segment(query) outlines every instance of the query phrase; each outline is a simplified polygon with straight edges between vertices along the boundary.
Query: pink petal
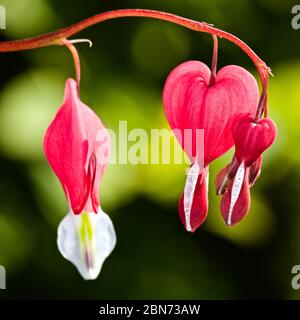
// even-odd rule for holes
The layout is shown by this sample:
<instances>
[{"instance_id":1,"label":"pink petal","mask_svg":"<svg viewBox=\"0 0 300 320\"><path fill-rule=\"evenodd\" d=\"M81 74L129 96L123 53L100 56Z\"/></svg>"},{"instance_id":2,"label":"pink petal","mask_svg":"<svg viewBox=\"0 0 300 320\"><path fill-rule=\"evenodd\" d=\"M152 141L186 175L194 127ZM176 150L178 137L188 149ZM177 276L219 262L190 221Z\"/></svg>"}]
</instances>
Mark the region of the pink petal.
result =
<instances>
[{"instance_id":1,"label":"pink petal","mask_svg":"<svg viewBox=\"0 0 300 320\"><path fill-rule=\"evenodd\" d=\"M260 177L262 164L262 157L260 156L251 166L249 170L249 186L251 187L255 184L256 180Z\"/></svg>"},{"instance_id":2,"label":"pink petal","mask_svg":"<svg viewBox=\"0 0 300 320\"><path fill-rule=\"evenodd\" d=\"M102 176L108 160L109 148L109 136L107 131L98 117L91 109L81 102L78 93L76 82L72 79L68 79L66 83L64 102L46 132L44 139L44 151L47 159L50 165L60 180L72 207L74 213L79 214L83 210L96 212L99 204L98 197L100 180ZM99 139L100 135L103 138Z\"/></svg>"},{"instance_id":3,"label":"pink petal","mask_svg":"<svg viewBox=\"0 0 300 320\"><path fill-rule=\"evenodd\" d=\"M247 71L241 67L232 65L222 68L217 74L215 83L209 87L210 73L209 68L201 62L197 61L188 61L178 66L171 72L166 81L163 94L163 102L166 115L172 129L179 129L181 137L184 137L184 129L192 129L193 135L193 140L188 145L175 133L183 148L193 163L196 156L203 157L205 166L215 159L220 156L233 146L233 140L231 134L231 127L234 116L239 113L248 112L254 113L258 104L258 89L257 84L253 76ZM204 150L200 150L195 139L197 129L204 129Z\"/></svg>"},{"instance_id":4,"label":"pink petal","mask_svg":"<svg viewBox=\"0 0 300 320\"><path fill-rule=\"evenodd\" d=\"M229 226L232 226L236 224L244 218L249 210L251 201L250 192L248 181L248 170L245 166L243 162L238 169L235 178L231 182L227 190L224 194L222 198L221 205L221 212L226 224Z\"/></svg>"},{"instance_id":5,"label":"pink petal","mask_svg":"<svg viewBox=\"0 0 300 320\"><path fill-rule=\"evenodd\" d=\"M215 179L215 184L216 194L219 195L223 195L225 191L226 191L231 180L230 180L228 176L228 172L230 167L230 164L228 164L228 165L221 169L221 170L217 175Z\"/></svg>"},{"instance_id":6,"label":"pink petal","mask_svg":"<svg viewBox=\"0 0 300 320\"><path fill-rule=\"evenodd\" d=\"M215 184L216 194L219 195L223 195L224 193L227 189L229 185L229 184L233 179L239 166L239 164L237 161L236 157L233 157L232 162L223 168L217 175L215 179Z\"/></svg>"},{"instance_id":7,"label":"pink petal","mask_svg":"<svg viewBox=\"0 0 300 320\"><path fill-rule=\"evenodd\" d=\"M256 122L254 120L254 116L250 114L242 114L237 116L234 120L232 127L232 133L235 144L236 149L235 154L239 162L245 161L246 166L252 165L260 156L274 141L276 137L277 130L276 125L272 120L267 118L261 119Z\"/></svg>"},{"instance_id":8,"label":"pink petal","mask_svg":"<svg viewBox=\"0 0 300 320\"><path fill-rule=\"evenodd\" d=\"M194 188L192 193L186 194L186 187L184 192L182 194L178 205L179 211L179 215L182 223L187 231L194 232L197 228L201 226L205 220L207 216L208 208L208 167L206 167L197 175L195 188ZM187 204L189 204L189 208L187 208ZM188 179L186 183L189 183ZM190 199L186 199L187 196Z\"/></svg>"}]
</instances>

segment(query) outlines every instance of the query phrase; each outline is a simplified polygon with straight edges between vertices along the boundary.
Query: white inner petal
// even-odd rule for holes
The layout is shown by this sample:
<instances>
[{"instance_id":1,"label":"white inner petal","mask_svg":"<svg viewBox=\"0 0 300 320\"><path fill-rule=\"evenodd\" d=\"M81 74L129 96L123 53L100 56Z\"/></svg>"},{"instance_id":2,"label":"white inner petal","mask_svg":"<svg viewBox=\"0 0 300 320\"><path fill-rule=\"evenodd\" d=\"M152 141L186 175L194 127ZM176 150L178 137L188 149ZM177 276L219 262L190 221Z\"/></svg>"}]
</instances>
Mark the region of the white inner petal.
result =
<instances>
[{"instance_id":1,"label":"white inner petal","mask_svg":"<svg viewBox=\"0 0 300 320\"><path fill-rule=\"evenodd\" d=\"M229 210L227 224L230 225L232 224L232 215L234 207L238 199L243 184L245 169L245 165L243 161L238 168L234 179L232 188L231 193L230 207Z\"/></svg>"},{"instance_id":2,"label":"white inner petal","mask_svg":"<svg viewBox=\"0 0 300 320\"><path fill-rule=\"evenodd\" d=\"M191 210L193 202L194 194L200 169L200 168L196 161L191 167L188 172L188 173L184 190L184 206L185 220L186 230L190 232L192 230L190 217L191 215Z\"/></svg>"},{"instance_id":3,"label":"white inner petal","mask_svg":"<svg viewBox=\"0 0 300 320\"><path fill-rule=\"evenodd\" d=\"M68 213L60 223L58 227L58 231L57 244L60 251L64 258L68 260L74 264L83 278L87 280L91 280L96 279L100 272L104 261L107 258L114 248L116 243L116 234L111 219L99 208L98 214L92 213L84 213L80 215L75 215L71 212Z\"/></svg>"}]
</instances>

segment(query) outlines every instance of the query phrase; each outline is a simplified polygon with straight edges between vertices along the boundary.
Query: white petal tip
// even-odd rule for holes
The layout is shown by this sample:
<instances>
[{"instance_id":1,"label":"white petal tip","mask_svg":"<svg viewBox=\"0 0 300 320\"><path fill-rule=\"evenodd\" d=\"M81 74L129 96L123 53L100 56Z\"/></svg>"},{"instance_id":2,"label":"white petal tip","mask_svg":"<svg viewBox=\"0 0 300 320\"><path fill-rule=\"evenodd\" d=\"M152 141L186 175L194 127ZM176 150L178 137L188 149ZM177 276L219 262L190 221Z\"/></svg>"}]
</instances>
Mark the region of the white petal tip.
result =
<instances>
[{"instance_id":1,"label":"white petal tip","mask_svg":"<svg viewBox=\"0 0 300 320\"><path fill-rule=\"evenodd\" d=\"M116 234L111 220L108 215L103 212L100 207L98 214L92 213L83 213L80 215L74 215L73 213L69 212L60 223L58 227L57 245L59 250L63 257L75 265L84 280L93 280L97 278L101 270L103 264L105 260L110 254L114 248L116 243Z\"/></svg>"},{"instance_id":2,"label":"white petal tip","mask_svg":"<svg viewBox=\"0 0 300 320\"><path fill-rule=\"evenodd\" d=\"M234 178L233 184L231 192L230 206L229 208L228 219L227 223L229 227L230 226L232 225L232 216L234 208L235 205L239 197L242 187L244 179L245 173L245 164L243 161L238 168Z\"/></svg>"},{"instance_id":3,"label":"white petal tip","mask_svg":"<svg viewBox=\"0 0 300 320\"><path fill-rule=\"evenodd\" d=\"M194 195L198 177L200 172L200 168L197 162L195 162L191 167L188 172L188 173L184 190L184 205L185 221L185 225L186 231L190 232L192 231L190 218Z\"/></svg>"},{"instance_id":4,"label":"white petal tip","mask_svg":"<svg viewBox=\"0 0 300 320\"><path fill-rule=\"evenodd\" d=\"M187 232L192 232L192 230L191 226L186 226L185 228Z\"/></svg>"}]
</instances>

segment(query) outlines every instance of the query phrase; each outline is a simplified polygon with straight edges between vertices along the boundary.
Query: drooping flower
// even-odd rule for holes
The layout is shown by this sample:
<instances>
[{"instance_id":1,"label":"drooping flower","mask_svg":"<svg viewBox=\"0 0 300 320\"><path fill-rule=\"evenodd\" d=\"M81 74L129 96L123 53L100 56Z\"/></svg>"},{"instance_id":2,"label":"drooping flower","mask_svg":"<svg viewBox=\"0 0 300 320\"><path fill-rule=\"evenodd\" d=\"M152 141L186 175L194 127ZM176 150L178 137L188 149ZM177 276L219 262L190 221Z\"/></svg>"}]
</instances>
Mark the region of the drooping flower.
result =
<instances>
[{"instance_id":1,"label":"drooping flower","mask_svg":"<svg viewBox=\"0 0 300 320\"><path fill-rule=\"evenodd\" d=\"M108 216L102 211L99 201L99 191L100 181L109 160L110 140L108 132L101 121L91 109L80 101L77 82L69 78L66 82L64 102L46 132L44 139L44 152L49 163L62 185L69 203L70 211L60 224L58 230L58 247L63 256L74 264L85 279L95 279L101 270L102 264L115 246L116 238L112 222Z\"/></svg>"},{"instance_id":2,"label":"drooping flower","mask_svg":"<svg viewBox=\"0 0 300 320\"><path fill-rule=\"evenodd\" d=\"M227 225L232 226L242 220L249 210L251 201L250 192L250 187L252 187L259 176L261 171L262 161L262 153L271 146L275 139L277 130L275 124L272 120L267 118L256 120L254 116L248 113L238 115L234 120L232 126L232 134L235 145L235 153L231 164L223 168L217 176L216 181L217 194L223 195L221 203L221 213Z\"/></svg>"},{"instance_id":3,"label":"drooping flower","mask_svg":"<svg viewBox=\"0 0 300 320\"><path fill-rule=\"evenodd\" d=\"M231 132L232 119L238 114L247 112L254 113L257 107L259 95L256 81L250 73L241 67L233 65L223 67L216 75L215 80L211 81L212 73L206 65L198 61L188 61L178 66L171 72L166 81L163 94L163 101L165 113L169 123L182 147L189 158L192 164L188 174L184 191L179 202L179 214L182 222L187 231L194 232L204 221L207 215L208 207L208 167L210 163L230 149L234 143ZM204 144L197 142L197 131L203 129L204 139ZM192 131L191 139L184 139L187 131Z\"/></svg>"}]
</instances>

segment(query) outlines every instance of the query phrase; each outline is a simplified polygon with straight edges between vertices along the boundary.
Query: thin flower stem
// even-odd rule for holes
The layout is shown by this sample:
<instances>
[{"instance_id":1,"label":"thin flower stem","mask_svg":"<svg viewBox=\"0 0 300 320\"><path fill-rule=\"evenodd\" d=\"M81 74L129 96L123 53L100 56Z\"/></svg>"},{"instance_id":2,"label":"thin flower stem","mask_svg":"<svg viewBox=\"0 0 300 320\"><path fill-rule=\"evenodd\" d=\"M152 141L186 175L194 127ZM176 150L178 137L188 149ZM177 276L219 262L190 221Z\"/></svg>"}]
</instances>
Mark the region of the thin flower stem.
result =
<instances>
[{"instance_id":1,"label":"thin flower stem","mask_svg":"<svg viewBox=\"0 0 300 320\"><path fill-rule=\"evenodd\" d=\"M213 85L215 83L217 70L218 51L218 37L214 35L213 36L213 52L211 68L211 76L209 85Z\"/></svg>"},{"instance_id":2,"label":"thin flower stem","mask_svg":"<svg viewBox=\"0 0 300 320\"><path fill-rule=\"evenodd\" d=\"M80 61L77 49L76 48L72 43L72 42L68 40L64 40L64 43L70 51L72 55L74 62L76 75L76 79L78 90L79 91L80 82L81 74Z\"/></svg>"},{"instance_id":3,"label":"thin flower stem","mask_svg":"<svg viewBox=\"0 0 300 320\"><path fill-rule=\"evenodd\" d=\"M258 121L264 114L264 117L267 117L268 115L267 102L268 86L269 76L267 75L262 81L262 92L261 94L259 103L255 117L255 121Z\"/></svg>"},{"instance_id":4,"label":"thin flower stem","mask_svg":"<svg viewBox=\"0 0 300 320\"><path fill-rule=\"evenodd\" d=\"M65 45L65 39L66 39L91 26L101 22L117 18L132 17L144 17L162 20L177 24L195 31L208 33L212 35L227 39L241 48L251 59L257 68L262 84L262 92L266 86L267 87L266 83L270 72L270 68L256 54L248 45L237 37L223 30L216 28L212 25L206 23L188 19L183 17L168 13L159 11L143 9L122 9L101 13L93 16L67 27L53 32L36 37L13 41L0 42L0 52L9 52L33 49L54 45ZM262 104L259 105L258 109L262 108L266 114L266 101L268 100L263 97L261 98Z\"/></svg>"}]
</instances>

